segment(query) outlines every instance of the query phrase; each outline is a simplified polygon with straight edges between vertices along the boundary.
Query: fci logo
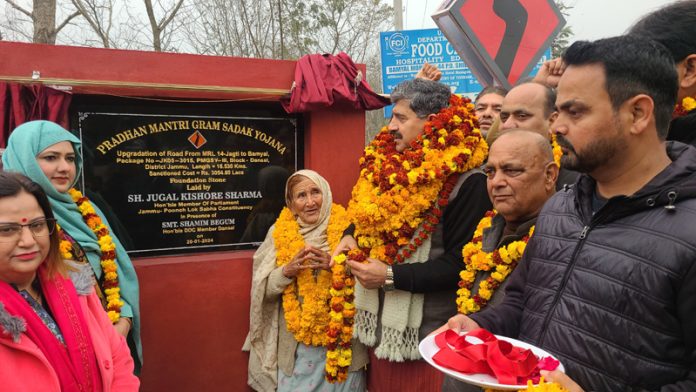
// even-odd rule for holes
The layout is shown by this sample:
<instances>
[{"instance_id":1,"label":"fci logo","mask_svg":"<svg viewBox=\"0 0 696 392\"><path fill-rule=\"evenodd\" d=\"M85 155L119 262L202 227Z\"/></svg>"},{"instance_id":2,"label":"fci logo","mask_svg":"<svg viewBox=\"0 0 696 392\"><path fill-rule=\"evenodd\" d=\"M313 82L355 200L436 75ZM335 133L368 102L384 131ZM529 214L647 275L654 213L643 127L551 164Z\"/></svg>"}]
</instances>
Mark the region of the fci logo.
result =
<instances>
[{"instance_id":1,"label":"fci logo","mask_svg":"<svg viewBox=\"0 0 696 392\"><path fill-rule=\"evenodd\" d=\"M407 52L408 42L409 38L401 33L397 32L386 38L386 43L389 49L393 51L395 55L396 54L404 54Z\"/></svg>"}]
</instances>

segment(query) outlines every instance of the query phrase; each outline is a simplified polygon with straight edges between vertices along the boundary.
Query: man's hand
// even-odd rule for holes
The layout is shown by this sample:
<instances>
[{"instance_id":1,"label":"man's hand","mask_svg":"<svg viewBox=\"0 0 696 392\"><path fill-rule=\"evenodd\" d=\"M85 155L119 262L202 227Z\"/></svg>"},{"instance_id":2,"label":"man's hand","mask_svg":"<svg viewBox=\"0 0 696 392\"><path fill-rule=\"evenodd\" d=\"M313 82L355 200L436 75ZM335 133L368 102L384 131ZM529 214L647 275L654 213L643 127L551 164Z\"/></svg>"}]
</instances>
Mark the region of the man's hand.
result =
<instances>
[{"instance_id":1,"label":"man's hand","mask_svg":"<svg viewBox=\"0 0 696 392\"><path fill-rule=\"evenodd\" d=\"M550 371L541 370L541 374L547 382L554 382L559 384L569 392L585 392L582 388L563 372L556 370L549 372Z\"/></svg>"},{"instance_id":2,"label":"man's hand","mask_svg":"<svg viewBox=\"0 0 696 392\"><path fill-rule=\"evenodd\" d=\"M350 235L345 235L341 240L332 253L329 265L329 267L333 267L334 263L333 258L343 252L349 251L358 247L356 240Z\"/></svg>"},{"instance_id":3,"label":"man's hand","mask_svg":"<svg viewBox=\"0 0 696 392\"><path fill-rule=\"evenodd\" d=\"M480 326L472 319L465 315L461 314L457 314L449 319L447 323L434 331L429 335L435 335L447 330L451 329L458 333L462 332L462 331L466 332L472 330L480 328Z\"/></svg>"},{"instance_id":4,"label":"man's hand","mask_svg":"<svg viewBox=\"0 0 696 392\"><path fill-rule=\"evenodd\" d=\"M547 85L549 87L556 88L560 79L560 78L565 70L566 66L561 58L557 58L545 62L539 70L539 72L534 76L533 81L539 83Z\"/></svg>"},{"instance_id":5,"label":"man's hand","mask_svg":"<svg viewBox=\"0 0 696 392\"><path fill-rule=\"evenodd\" d=\"M426 61L415 77L417 80L418 78L422 79L434 81L440 81L442 74L436 65L428 64Z\"/></svg>"},{"instance_id":6,"label":"man's hand","mask_svg":"<svg viewBox=\"0 0 696 392\"><path fill-rule=\"evenodd\" d=\"M363 263L348 259L346 262L351 269L352 274L356 277L363 287L370 289L374 289L382 287L384 285L386 278L387 264L375 259L369 258Z\"/></svg>"}]
</instances>

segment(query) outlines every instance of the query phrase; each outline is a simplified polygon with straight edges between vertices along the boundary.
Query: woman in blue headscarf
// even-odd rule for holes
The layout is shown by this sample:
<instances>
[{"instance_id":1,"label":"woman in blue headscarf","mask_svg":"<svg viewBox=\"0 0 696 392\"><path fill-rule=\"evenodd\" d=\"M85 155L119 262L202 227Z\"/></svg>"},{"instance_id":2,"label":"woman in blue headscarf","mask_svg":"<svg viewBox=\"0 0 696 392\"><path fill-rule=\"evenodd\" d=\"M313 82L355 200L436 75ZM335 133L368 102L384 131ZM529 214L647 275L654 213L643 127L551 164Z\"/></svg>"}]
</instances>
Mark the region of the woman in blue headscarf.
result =
<instances>
[{"instance_id":1,"label":"woman in blue headscarf","mask_svg":"<svg viewBox=\"0 0 696 392\"><path fill-rule=\"evenodd\" d=\"M142 365L142 351L140 337L139 292L137 277L132 262L118 239L113 235L103 213L74 187L82 170L81 143L78 138L57 124L47 121L31 121L21 125L12 132L2 159L4 170L20 172L39 184L47 194L60 229L61 239L60 249L64 259L69 259L90 264L98 281L97 288L105 308L117 331L127 338L135 361Z\"/></svg>"}]
</instances>

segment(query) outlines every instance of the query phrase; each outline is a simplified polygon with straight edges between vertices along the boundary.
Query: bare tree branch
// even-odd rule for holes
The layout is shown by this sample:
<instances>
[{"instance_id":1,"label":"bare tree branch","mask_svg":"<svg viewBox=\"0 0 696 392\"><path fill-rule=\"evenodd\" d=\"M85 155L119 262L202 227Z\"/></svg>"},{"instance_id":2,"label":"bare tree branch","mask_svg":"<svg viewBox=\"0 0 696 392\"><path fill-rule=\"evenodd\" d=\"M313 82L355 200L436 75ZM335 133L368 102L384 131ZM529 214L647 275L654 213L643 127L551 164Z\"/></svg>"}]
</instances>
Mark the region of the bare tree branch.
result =
<instances>
[{"instance_id":1,"label":"bare tree branch","mask_svg":"<svg viewBox=\"0 0 696 392\"><path fill-rule=\"evenodd\" d=\"M73 5L75 6L78 11L88 23L92 29L100 39L104 48L109 48L110 46L108 31L106 31L102 25L102 16L96 3L87 1L86 3L81 0L71 0ZM109 19L109 26L110 24L110 19L112 12L112 7L108 7Z\"/></svg>"},{"instance_id":2,"label":"bare tree branch","mask_svg":"<svg viewBox=\"0 0 696 392\"><path fill-rule=\"evenodd\" d=\"M178 2L167 18L162 22L159 25L160 31L164 30L166 27L172 20L177 14L184 1L185 0L179 0Z\"/></svg>"},{"instance_id":3,"label":"bare tree branch","mask_svg":"<svg viewBox=\"0 0 696 392\"><path fill-rule=\"evenodd\" d=\"M32 13L28 11L11 0L5 0L11 7L23 13L31 18L33 18L33 17Z\"/></svg>"},{"instance_id":4,"label":"bare tree branch","mask_svg":"<svg viewBox=\"0 0 696 392\"><path fill-rule=\"evenodd\" d=\"M62 30L70 21L81 14L79 11L76 11L70 15L57 27L56 26L55 32L56 34Z\"/></svg>"}]
</instances>

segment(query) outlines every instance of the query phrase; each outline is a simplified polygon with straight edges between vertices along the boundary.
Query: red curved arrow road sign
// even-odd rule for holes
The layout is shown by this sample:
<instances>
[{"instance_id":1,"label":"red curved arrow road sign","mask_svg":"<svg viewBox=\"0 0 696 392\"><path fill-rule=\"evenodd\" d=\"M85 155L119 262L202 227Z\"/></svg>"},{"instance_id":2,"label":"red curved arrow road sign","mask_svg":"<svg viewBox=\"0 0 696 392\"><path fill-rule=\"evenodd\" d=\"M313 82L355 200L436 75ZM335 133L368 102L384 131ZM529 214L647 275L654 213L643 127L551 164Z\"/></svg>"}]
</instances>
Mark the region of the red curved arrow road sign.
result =
<instances>
[{"instance_id":1,"label":"red curved arrow road sign","mask_svg":"<svg viewBox=\"0 0 696 392\"><path fill-rule=\"evenodd\" d=\"M522 77L528 74L562 28L566 22L553 0L445 0L432 17L438 26L461 57L484 86L496 84L509 88Z\"/></svg>"}]
</instances>

